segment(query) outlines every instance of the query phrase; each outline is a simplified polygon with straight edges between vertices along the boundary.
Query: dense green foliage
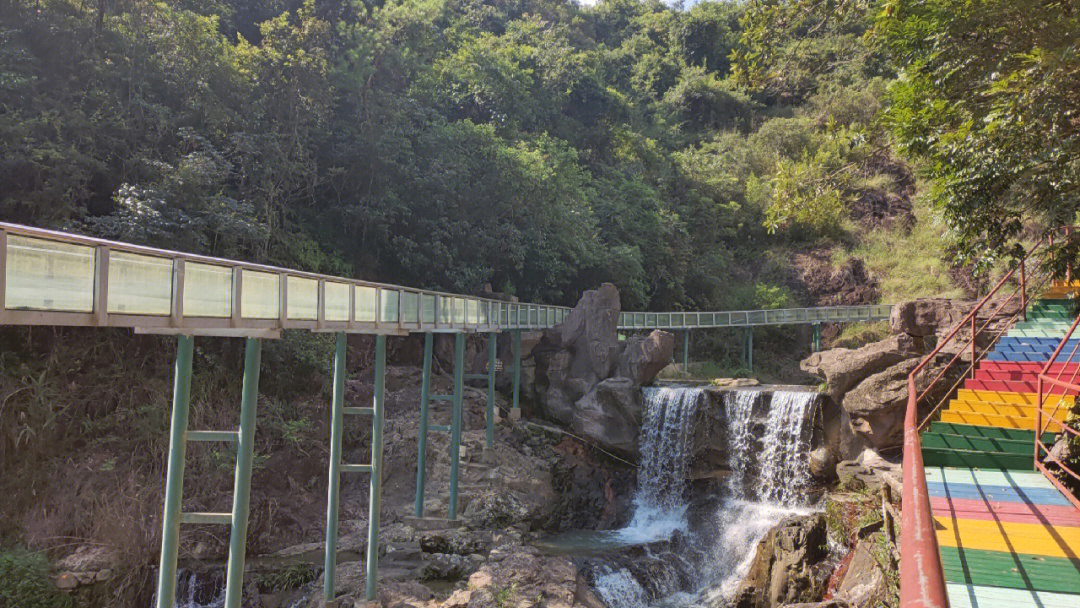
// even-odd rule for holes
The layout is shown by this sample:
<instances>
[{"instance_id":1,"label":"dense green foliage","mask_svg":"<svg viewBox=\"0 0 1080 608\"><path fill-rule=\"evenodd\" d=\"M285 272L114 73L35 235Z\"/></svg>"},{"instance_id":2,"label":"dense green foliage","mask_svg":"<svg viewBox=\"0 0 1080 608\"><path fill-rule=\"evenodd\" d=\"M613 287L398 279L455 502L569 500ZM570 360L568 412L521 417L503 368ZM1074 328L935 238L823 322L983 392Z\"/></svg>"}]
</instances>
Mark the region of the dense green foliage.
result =
<instances>
[{"instance_id":1,"label":"dense green foliage","mask_svg":"<svg viewBox=\"0 0 1080 608\"><path fill-rule=\"evenodd\" d=\"M138 242L415 285L476 292L486 283L531 299L570 304L581 290L608 279L620 286L626 307L751 307L768 305L757 296L790 281L782 250L826 241L843 242L865 211L856 202L901 191L886 142L872 123L891 73L862 40L872 20L869 1L826 2L806 13L799 2L704 2L682 11L654 1L608 0L589 8L562 0L307 0L216 0L92 2L73 0L6 0L0 32L0 219L82 231Z\"/></svg>"},{"instance_id":2,"label":"dense green foliage","mask_svg":"<svg viewBox=\"0 0 1080 608\"><path fill-rule=\"evenodd\" d=\"M876 41L904 71L892 87L887 118L905 152L926 159L927 173L935 180L934 198L941 203L950 228L958 234L965 255L1001 253L1013 248L1026 228L1034 226L1045 228L1074 224L1080 204L1080 61L1080 7L1073 0L1040 0L1036 2L936 0L894 0L884 3L877 20Z\"/></svg>"},{"instance_id":3,"label":"dense green foliage","mask_svg":"<svg viewBox=\"0 0 1080 608\"><path fill-rule=\"evenodd\" d=\"M58 591L49 577L49 562L42 554L16 550L0 550L0 606L7 606L25 608L61 608L72 605L71 599Z\"/></svg>"}]
</instances>

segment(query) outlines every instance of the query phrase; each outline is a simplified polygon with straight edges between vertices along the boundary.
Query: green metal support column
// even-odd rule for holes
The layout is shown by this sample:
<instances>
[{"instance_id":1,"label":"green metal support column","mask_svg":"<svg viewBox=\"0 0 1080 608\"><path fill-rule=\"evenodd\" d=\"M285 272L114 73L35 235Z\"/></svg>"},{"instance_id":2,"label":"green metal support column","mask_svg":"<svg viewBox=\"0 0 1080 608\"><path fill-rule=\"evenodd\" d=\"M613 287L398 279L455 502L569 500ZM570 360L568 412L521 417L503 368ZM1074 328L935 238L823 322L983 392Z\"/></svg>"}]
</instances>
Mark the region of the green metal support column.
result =
<instances>
[{"instance_id":1,"label":"green metal support column","mask_svg":"<svg viewBox=\"0 0 1080 608\"><path fill-rule=\"evenodd\" d=\"M163 527L157 598L157 608L174 608L175 602L176 570L186 448L185 434L188 428L193 345L192 336L179 335L175 370L173 402L164 504Z\"/></svg>"},{"instance_id":2,"label":"green metal support column","mask_svg":"<svg viewBox=\"0 0 1080 608\"><path fill-rule=\"evenodd\" d=\"M690 331L686 330L684 333L683 356L682 359L682 368L684 373L689 373L688 361L689 363L689 341Z\"/></svg>"},{"instance_id":3,"label":"green metal support column","mask_svg":"<svg viewBox=\"0 0 1080 608\"><path fill-rule=\"evenodd\" d=\"M374 381L372 453L370 476L369 507L369 523L366 565L366 600L375 601L378 572L378 559L381 495L381 487L383 444L383 432L386 354L386 335L377 335L376 342Z\"/></svg>"},{"instance_id":4,"label":"green metal support column","mask_svg":"<svg viewBox=\"0 0 1080 608\"><path fill-rule=\"evenodd\" d=\"M513 330L513 381L511 418L520 419L520 405L519 401L521 378L521 330Z\"/></svg>"},{"instance_id":5,"label":"green metal support column","mask_svg":"<svg viewBox=\"0 0 1080 608\"><path fill-rule=\"evenodd\" d=\"M487 380L488 384L487 399L486 424L485 445L487 449L493 448L494 442L495 400L496 369L497 355L497 333L493 332L489 334L488 345L488 376Z\"/></svg>"},{"instance_id":6,"label":"green metal support column","mask_svg":"<svg viewBox=\"0 0 1080 608\"><path fill-rule=\"evenodd\" d=\"M326 539L324 567L324 595L327 602L333 601L335 593L336 555L337 549L340 482L340 468L342 456L342 444L344 416L344 401L346 366L346 335L338 332L336 339L333 368L331 430Z\"/></svg>"},{"instance_id":7,"label":"green metal support column","mask_svg":"<svg viewBox=\"0 0 1080 608\"><path fill-rule=\"evenodd\" d=\"M453 520L457 519L458 496L458 479L460 464L460 451L463 399L465 336L459 332L455 337L453 407L451 425L450 458L450 491L448 512L448 519Z\"/></svg>"},{"instance_id":8,"label":"green metal support column","mask_svg":"<svg viewBox=\"0 0 1080 608\"><path fill-rule=\"evenodd\" d=\"M753 372L753 327L746 327L747 351L747 367L749 371Z\"/></svg>"},{"instance_id":9,"label":"green metal support column","mask_svg":"<svg viewBox=\"0 0 1080 608\"><path fill-rule=\"evenodd\" d=\"M424 514L424 501L426 478L426 455L428 432L428 422L430 399L430 382L432 362L433 342L433 334L425 333L424 342L422 376L420 414L418 434L418 455L416 493L414 513L416 518L422 518Z\"/></svg>"},{"instance_id":10,"label":"green metal support column","mask_svg":"<svg viewBox=\"0 0 1080 608\"><path fill-rule=\"evenodd\" d=\"M245 345L245 365L242 391L240 421L230 537L230 549L227 566L225 608L240 608L242 592L250 496L258 389L261 360L261 340L247 337Z\"/></svg>"},{"instance_id":11,"label":"green metal support column","mask_svg":"<svg viewBox=\"0 0 1080 608\"><path fill-rule=\"evenodd\" d=\"M817 352L821 350L821 328L820 323L814 323L812 327L813 327L813 335L812 346L813 352Z\"/></svg>"}]
</instances>

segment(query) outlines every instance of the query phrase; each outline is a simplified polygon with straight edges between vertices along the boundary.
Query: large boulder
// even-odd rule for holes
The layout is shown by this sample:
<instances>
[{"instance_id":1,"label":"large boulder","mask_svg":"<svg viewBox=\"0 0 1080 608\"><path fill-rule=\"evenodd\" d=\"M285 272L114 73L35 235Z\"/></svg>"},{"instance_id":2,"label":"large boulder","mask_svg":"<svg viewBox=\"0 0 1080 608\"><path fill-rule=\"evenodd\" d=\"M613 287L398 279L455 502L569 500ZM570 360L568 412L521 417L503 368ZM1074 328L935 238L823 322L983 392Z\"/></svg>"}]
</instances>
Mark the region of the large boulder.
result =
<instances>
[{"instance_id":1,"label":"large boulder","mask_svg":"<svg viewBox=\"0 0 1080 608\"><path fill-rule=\"evenodd\" d=\"M598 289L585 292L578 304L567 316L563 323L545 332L541 341L533 350L537 369L536 390L543 416L569 425L574 404L588 393L601 381L612 376L616 369L621 348L617 333L617 323L620 310L619 294L613 284L605 283Z\"/></svg>"},{"instance_id":2,"label":"large boulder","mask_svg":"<svg viewBox=\"0 0 1080 608\"><path fill-rule=\"evenodd\" d=\"M915 340L905 334L899 334L882 341L866 345L857 349L837 348L812 354L801 362L800 366L804 371L825 378L827 385L826 393L836 402L840 403L846 393L866 378L901 362L918 356L921 351Z\"/></svg>"},{"instance_id":3,"label":"large boulder","mask_svg":"<svg viewBox=\"0 0 1080 608\"><path fill-rule=\"evenodd\" d=\"M874 553L873 541L869 539L859 540L847 569L836 593L837 599L843 600L854 606L876 606L888 604L889 594L886 576Z\"/></svg>"},{"instance_id":4,"label":"large boulder","mask_svg":"<svg viewBox=\"0 0 1080 608\"><path fill-rule=\"evenodd\" d=\"M640 387L628 378L608 378L597 384L591 391L576 403L572 413L570 426L575 433L591 439L606 449L620 453L633 455L637 453L639 429L641 423L643 406Z\"/></svg>"},{"instance_id":5,"label":"large boulder","mask_svg":"<svg viewBox=\"0 0 1080 608\"><path fill-rule=\"evenodd\" d=\"M639 386L652 382L662 369L670 363L674 348L674 336L670 332L655 330L646 336L636 336L627 340L619 358L617 373L619 377L628 378L635 384Z\"/></svg>"},{"instance_id":6,"label":"large boulder","mask_svg":"<svg viewBox=\"0 0 1080 608\"><path fill-rule=\"evenodd\" d=\"M971 311L972 307L970 303L941 298L923 298L897 304L893 307L890 319L891 329L896 333L919 337L941 335L950 331Z\"/></svg>"},{"instance_id":7,"label":"large boulder","mask_svg":"<svg viewBox=\"0 0 1080 608\"><path fill-rule=\"evenodd\" d=\"M807 516L791 517L772 529L759 543L749 571L736 592L734 603L735 608L773 608L787 604L818 601L823 594L827 578L822 575L822 569L827 568L826 527L823 513Z\"/></svg>"}]
</instances>

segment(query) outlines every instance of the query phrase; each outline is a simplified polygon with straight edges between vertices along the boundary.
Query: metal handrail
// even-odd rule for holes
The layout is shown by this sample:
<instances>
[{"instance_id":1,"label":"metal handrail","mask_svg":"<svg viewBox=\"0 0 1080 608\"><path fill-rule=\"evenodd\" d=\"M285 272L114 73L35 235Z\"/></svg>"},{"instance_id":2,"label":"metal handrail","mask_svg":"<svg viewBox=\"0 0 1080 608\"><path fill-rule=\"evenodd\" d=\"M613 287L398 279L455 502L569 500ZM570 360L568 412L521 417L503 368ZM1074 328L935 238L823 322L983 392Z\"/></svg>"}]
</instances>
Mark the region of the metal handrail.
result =
<instances>
[{"instance_id":1,"label":"metal handrail","mask_svg":"<svg viewBox=\"0 0 1080 608\"><path fill-rule=\"evenodd\" d=\"M1061 363L1056 376L1052 377L1048 374L1063 350L1080 324L1079 314L1038 374L1038 400L1036 406L1034 429L1034 466L1075 506L1080 510L1080 499L1055 476L1046 465L1046 461L1056 464L1059 470L1080 481L1080 472L1074 471L1058 457L1052 454L1050 449L1042 439L1051 422L1057 423L1061 430L1080 439L1080 431L1069 426L1066 420L1058 419L1056 415L1067 396L1080 395L1080 384L1076 381L1080 370L1080 363L1074 363L1073 359L1080 347L1080 343L1076 344L1066 360ZM1057 401L1053 413L1044 412L1044 405L1051 396L1057 396ZM1060 379L1069 363L1076 365L1071 378L1067 381ZM1063 389L1060 393L1050 393L1046 388L1046 384ZM1044 413L1047 419L1044 425Z\"/></svg>"},{"instance_id":2,"label":"metal handrail","mask_svg":"<svg viewBox=\"0 0 1080 608\"><path fill-rule=\"evenodd\" d=\"M996 284L908 375L908 399L905 413L904 428L901 559L900 564L900 599L902 608L945 608L948 604L944 577L927 487L919 433L923 421L919 421L918 402L928 394L968 347L966 342L920 393L917 387L918 376L963 329L970 327L971 371L973 375L980 358L977 352L977 338L1007 303L1019 295L1020 303L1019 310L1011 316L1011 320L1024 313L1029 302L1028 291L1027 262L1048 241L1042 237ZM980 329L976 317L1006 283L1018 275L1018 288L1002 301L986 323ZM941 406L940 401L928 416L932 416Z\"/></svg>"}]
</instances>

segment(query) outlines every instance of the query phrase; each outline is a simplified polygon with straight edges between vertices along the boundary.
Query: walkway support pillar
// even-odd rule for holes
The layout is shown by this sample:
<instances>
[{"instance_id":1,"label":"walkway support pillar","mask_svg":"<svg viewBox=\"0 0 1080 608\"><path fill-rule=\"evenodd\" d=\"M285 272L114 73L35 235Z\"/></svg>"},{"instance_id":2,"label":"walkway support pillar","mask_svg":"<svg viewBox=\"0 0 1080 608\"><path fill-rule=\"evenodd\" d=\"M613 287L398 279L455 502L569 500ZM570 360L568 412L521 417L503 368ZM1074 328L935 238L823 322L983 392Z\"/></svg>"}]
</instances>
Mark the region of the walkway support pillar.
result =
<instances>
[{"instance_id":1,"label":"walkway support pillar","mask_svg":"<svg viewBox=\"0 0 1080 608\"><path fill-rule=\"evenodd\" d=\"M497 333L491 332L488 338L487 402L486 421L485 448L489 449L493 448L494 442L495 402L496 369L497 357Z\"/></svg>"},{"instance_id":2,"label":"walkway support pillar","mask_svg":"<svg viewBox=\"0 0 1080 608\"><path fill-rule=\"evenodd\" d=\"M516 420L520 419L520 402L519 402L521 378L521 330L513 330L513 378L511 419Z\"/></svg>"},{"instance_id":3,"label":"walkway support pillar","mask_svg":"<svg viewBox=\"0 0 1080 608\"><path fill-rule=\"evenodd\" d=\"M450 460L450 480L448 514L448 519L456 521L458 504L458 480L460 464L460 450L462 419L464 378L465 335L458 332L455 336L454 369L453 406L451 423Z\"/></svg>"},{"instance_id":4,"label":"walkway support pillar","mask_svg":"<svg viewBox=\"0 0 1080 608\"><path fill-rule=\"evenodd\" d=\"M418 433L418 453L416 491L414 510L414 516L421 519L424 515L424 500L426 480L426 454L428 434L428 422L430 399L430 386L433 346L433 334L429 332L424 335L420 413Z\"/></svg>"},{"instance_id":5,"label":"walkway support pillar","mask_svg":"<svg viewBox=\"0 0 1080 608\"><path fill-rule=\"evenodd\" d=\"M819 352L821 349L821 327L820 323L814 323L812 327L813 328L812 347L813 352Z\"/></svg>"},{"instance_id":6,"label":"walkway support pillar","mask_svg":"<svg viewBox=\"0 0 1080 608\"><path fill-rule=\"evenodd\" d=\"M164 503L163 529L157 595L157 608L173 608L175 604L176 571L186 449L186 435L189 417L193 343L192 336L179 335L175 368L173 401Z\"/></svg>"},{"instance_id":7,"label":"walkway support pillar","mask_svg":"<svg viewBox=\"0 0 1080 608\"><path fill-rule=\"evenodd\" d=\"M240 421L230 537L230 548L227 566L225 608L240 608L242 594L250 495L259 379L261 360L261 340L247 337L245 344L245 362L241 404Z\"/></svg>"},{"instance_id":8,"label":"walkway support pillar","mask_svg":"<svg viewBox=\"0 0 1080 608\"><path fill-rule=\"evenodd\" d=\"M340 484L340 468L342 456L342 448L346 362L346 335L338 332L336 338L333 367L331 426L331 439L330 444L326 539L324 569L324 597L327 602L334 600L337 549Z\"/></svg>"},{"instance_id":9,"label":"walkway support pillar","mask_svg":"<svg viewBox=\"0 0 1080 608\"><path fill-rule=\"evenodd\" d=\"M382 459L383 455L383 430L385 391L386 335L377 335L376 342L374 381L372 453L370 471L369 510L369 523L366 566L366 591L365 596L368 601L375 601L378 573L379 528L380 524L381 494Z\"/></svg>"},{"instance_id":10,"label":"walkway support pillar","mask_svg":"<svg viewBox=\"0 0 1080 608\"><path fill-rule=\"evenodd\" d=\"M743 331L742 348L741 347L743 364L749 371L753 372L753 331L752 327L745 327Z\"/></svg>"},{"instance_id":11,"label":"walkway support pillar","mask_svg":"<svg viewBox=\"0 0 1080 608\"><path fill-rule=\"evenodd\" d=\"M689 369L688 365L689 359L689 346L690 330L685 330L684 335L683 354L682 361L683 373L689 373Z\"/></svg>"}]
</instances>

